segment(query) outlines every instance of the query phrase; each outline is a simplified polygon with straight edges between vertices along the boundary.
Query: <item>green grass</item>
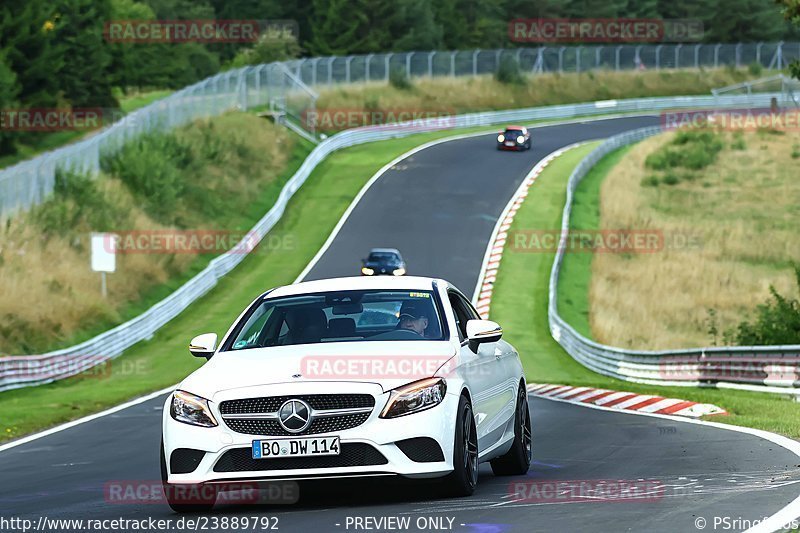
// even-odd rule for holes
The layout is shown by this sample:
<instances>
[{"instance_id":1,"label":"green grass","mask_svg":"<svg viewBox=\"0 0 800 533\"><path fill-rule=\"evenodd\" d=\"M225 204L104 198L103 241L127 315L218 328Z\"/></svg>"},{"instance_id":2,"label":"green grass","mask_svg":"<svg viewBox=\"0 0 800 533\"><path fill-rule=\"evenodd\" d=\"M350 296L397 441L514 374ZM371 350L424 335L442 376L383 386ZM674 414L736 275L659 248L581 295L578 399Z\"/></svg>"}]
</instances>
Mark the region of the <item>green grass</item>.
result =
<instances>
[{"instance_id":1,"label":"green grass","mask_svg":"<svg viewBox=\"0 0 800 533\"><path fill-rule=\"evenodd\" d=\"M154 90L149 92L137 93L123 96L119 98L120 107L125 113L129 113L135 110L145 106L159 99L169 96L174 91L168 90Z\"/></svg>"},{"instance_id":2,"label":"green grass","mask_svg":"<svg viewBox=\"0 0 800 533\"><path fill-rule=\"evenodd\" d=\"M593 253L576 251L575 253L567 253L562 264L557 303L561 316L579 332L589 338L593 339L589 319L589 304L588 297ZM607 174L624 156L630 148L626 147L604 157L583 179L575 193L570 222L570 230L589 231L600 229L600 190L603 180ZM586 152L597 145L593 145L569 152L562 157L567 165L573 168Z\"/></svg>"},{"instance_id":3,"label":"green grass","mask_svg":"<svg viewBox=\"0 0 800 533\"><path fill-rule=\"evenodd\" d=\"M712 403L725 409L730 414L708 418L715 421L773 431L794 438L800 437L800 407L790 399L762 393L685 387L660 387L628 383L594 373L573 360L550 335L547 317L547 291L553 258L552 253L522 253L506 250L493 291L491 318L503 326L506 338L520 352L529 382L598 387L678 398L704 403ZM567 179L575 166L591 149L591 144L571 151L556 160L543 171L529 191L526 201L516 215L511 231L559 227L565 200ZM562 286L586 284L585 274L577 267L562 274ZM574 220L590 224L593 203L585 196L581 206L587 208L588 213L576 213ZM586 193L593 187L597 190L599 177L591 176ZM578 279L571 278L577 273Z\"/></svg>"},{"instance_id":4,"label":"green grass","mask_svg":"<svg viewBox=\"0 0 800 533\"><path fill-rule=\"evenodd\" d=\"M111 363L109 372L98 372L97 377L72 378L51 384L0 393L0 443L99 411L176 383L202 364L188 354L187 347L190 337L205 332L224 333L241 310L259 294L272 287L291 283L319 250L355 195L371 176L392 159L427 141L452 135L452 131L418 135L345 149L332 155L320 164L292 199L281 220L270 233L274 242L286 242L290 246L261 249L250 255L211 291L155 334L151 340L137 344Z\"/></svg>"}]
</instances>

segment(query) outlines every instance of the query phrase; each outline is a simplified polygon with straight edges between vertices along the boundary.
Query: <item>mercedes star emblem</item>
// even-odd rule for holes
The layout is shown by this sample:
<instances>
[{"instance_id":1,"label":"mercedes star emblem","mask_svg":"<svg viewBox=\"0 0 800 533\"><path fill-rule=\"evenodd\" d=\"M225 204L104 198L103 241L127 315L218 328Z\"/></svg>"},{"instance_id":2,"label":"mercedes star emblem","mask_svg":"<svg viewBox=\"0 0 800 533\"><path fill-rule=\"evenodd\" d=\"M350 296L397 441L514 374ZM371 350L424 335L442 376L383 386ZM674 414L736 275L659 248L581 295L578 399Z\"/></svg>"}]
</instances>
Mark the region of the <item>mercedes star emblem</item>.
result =
<instances>
[{"instance_id":1,"label":"mercedes star emblem","mask_svg":"<svg viewBox=\"0 0 800 533\"><path fill-rule=\"evenodd\" d=\"M291 433L299 433L307 429L311 422L311 409L309 405L303 401L298 399L292 399L283 403L278 412L278 419L281 426L287 431Z\"/></svg>"}]
</instances>

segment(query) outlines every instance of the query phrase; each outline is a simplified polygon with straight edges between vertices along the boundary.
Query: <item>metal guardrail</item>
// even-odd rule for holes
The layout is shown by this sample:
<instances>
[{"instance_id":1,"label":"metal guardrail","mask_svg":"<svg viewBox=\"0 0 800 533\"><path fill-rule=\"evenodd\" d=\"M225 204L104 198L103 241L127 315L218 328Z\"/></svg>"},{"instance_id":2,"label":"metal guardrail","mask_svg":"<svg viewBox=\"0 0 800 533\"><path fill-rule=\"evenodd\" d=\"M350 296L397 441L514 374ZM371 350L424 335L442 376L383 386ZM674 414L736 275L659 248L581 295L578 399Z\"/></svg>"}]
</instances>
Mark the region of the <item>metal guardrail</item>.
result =
<instances>
[{"instance_id":1,"label":"metal guardrail","mask_svg":"<svg viewBox=\"0 0 800 533\"><path fill-rule=\"evenodd\" d=\"M800 345L780 346L716 347L663 351L642 351L622 349L597 343L580 334L557 313L557 293L560 269L563 262L574 194L581 181L600 160L613 151L661 132L661 127L651 127L632 131L609 138L582 160L570 176L567 188L567 197L562 220L562 235L552 268L549 286L548 319L552 336L576 361L598 373L626 381L649 384L688 386L714 385L720 383L731 383L749 386L761 386L765 392L795 392L792 388L800 387Z\"/></svg>"},{"instance_id":2,"label":"metal guardrail","mask_svg":"<svg viewBox=\"0 0 800 533\"><path fill-rule=\"evenodd\" d=\"M170 321L217 284L218 280L229 272L247 256L240 250L251 250L280 219L290 199L308 178L314 168L330 154L341 148L423 132L499 124L510 122L527 123L540 120L569 118L614 113L648 112L669 109L766 106L775 94L716 97L711 96L632 99L468 114L451 117L442 117L398 124L357 128L338 133L317 145L297 171L284 186L274 206L256 224L241 245L233 248L238 252L225 254L211 261L208 266L172 294L137 317L78 345L40 355L0 357L0 391L46 383L78 374L113 359L138 342L151 338L158 329ZM561 329L566 331L568 327L565 323Z\"/></svg>"}]
</instances>

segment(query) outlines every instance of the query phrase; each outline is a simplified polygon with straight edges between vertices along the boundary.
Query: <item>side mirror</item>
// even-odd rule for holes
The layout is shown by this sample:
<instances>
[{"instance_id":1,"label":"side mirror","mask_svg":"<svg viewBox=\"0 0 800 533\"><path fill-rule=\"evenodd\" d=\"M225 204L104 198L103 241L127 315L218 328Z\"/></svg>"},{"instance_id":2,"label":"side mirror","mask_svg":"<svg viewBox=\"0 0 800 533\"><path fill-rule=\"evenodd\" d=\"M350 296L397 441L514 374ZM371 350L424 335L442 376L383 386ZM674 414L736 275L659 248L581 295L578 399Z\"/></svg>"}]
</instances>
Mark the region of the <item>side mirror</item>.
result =
<instances>
[{"instance_id":1,"label":"side mirror","mask_svg":"<svg viewBox=\"0 0 800 533\"><path fill-rule=\"evenodd\" d=\"M487 320L477 320L473 319L468 321L466 325L466 331L470 349L477 353L478 348L481 343L496 342L502 337L502 328L495 322Z\"/></svg>"},{"instance_id":2,"label":"side mirror","mask_svg":"<svg viewBox=\"0 0 800 533\"><path fill-rule=\"evenodd\" d=\"M207 359L210 359L216 349L218 337L216 333L207 333L195 337L190 341L189 350L192 355L196 357L203 357Z\"/></svg>"}]
</instances>

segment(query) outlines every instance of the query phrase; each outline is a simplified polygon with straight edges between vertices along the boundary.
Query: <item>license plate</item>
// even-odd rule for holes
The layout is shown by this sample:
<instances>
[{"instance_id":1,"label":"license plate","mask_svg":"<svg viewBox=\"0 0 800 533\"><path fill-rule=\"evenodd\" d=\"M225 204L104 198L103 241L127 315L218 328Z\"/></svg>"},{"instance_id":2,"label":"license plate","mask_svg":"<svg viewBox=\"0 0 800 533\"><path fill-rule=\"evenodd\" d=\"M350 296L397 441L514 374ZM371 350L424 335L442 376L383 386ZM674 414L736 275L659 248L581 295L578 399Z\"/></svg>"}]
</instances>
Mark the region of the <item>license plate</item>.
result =
<instances>
[{"instance_id":1,"label":"license plate","mask_svg":"<svg viewBox=\"0 0 800 533\"><path fill-rule=\"evenodd\" d=\"M305 438L287 438L256 440L252 441L252 455L253 459L266 459L290 457L327 456L340 454L340 439L337 435L333 437Z\"/></svg>"},{"instance_id":2,"label":"license plate","mask_svg":"<svg viewBox=\"0 0 800 533\"><path fill-rule=\"evenodd\" d=\"M515 143L512 141L509 141L505 142L505 145L510 147L511 146L515 146Z\"/></svg>"}]
</instances>

